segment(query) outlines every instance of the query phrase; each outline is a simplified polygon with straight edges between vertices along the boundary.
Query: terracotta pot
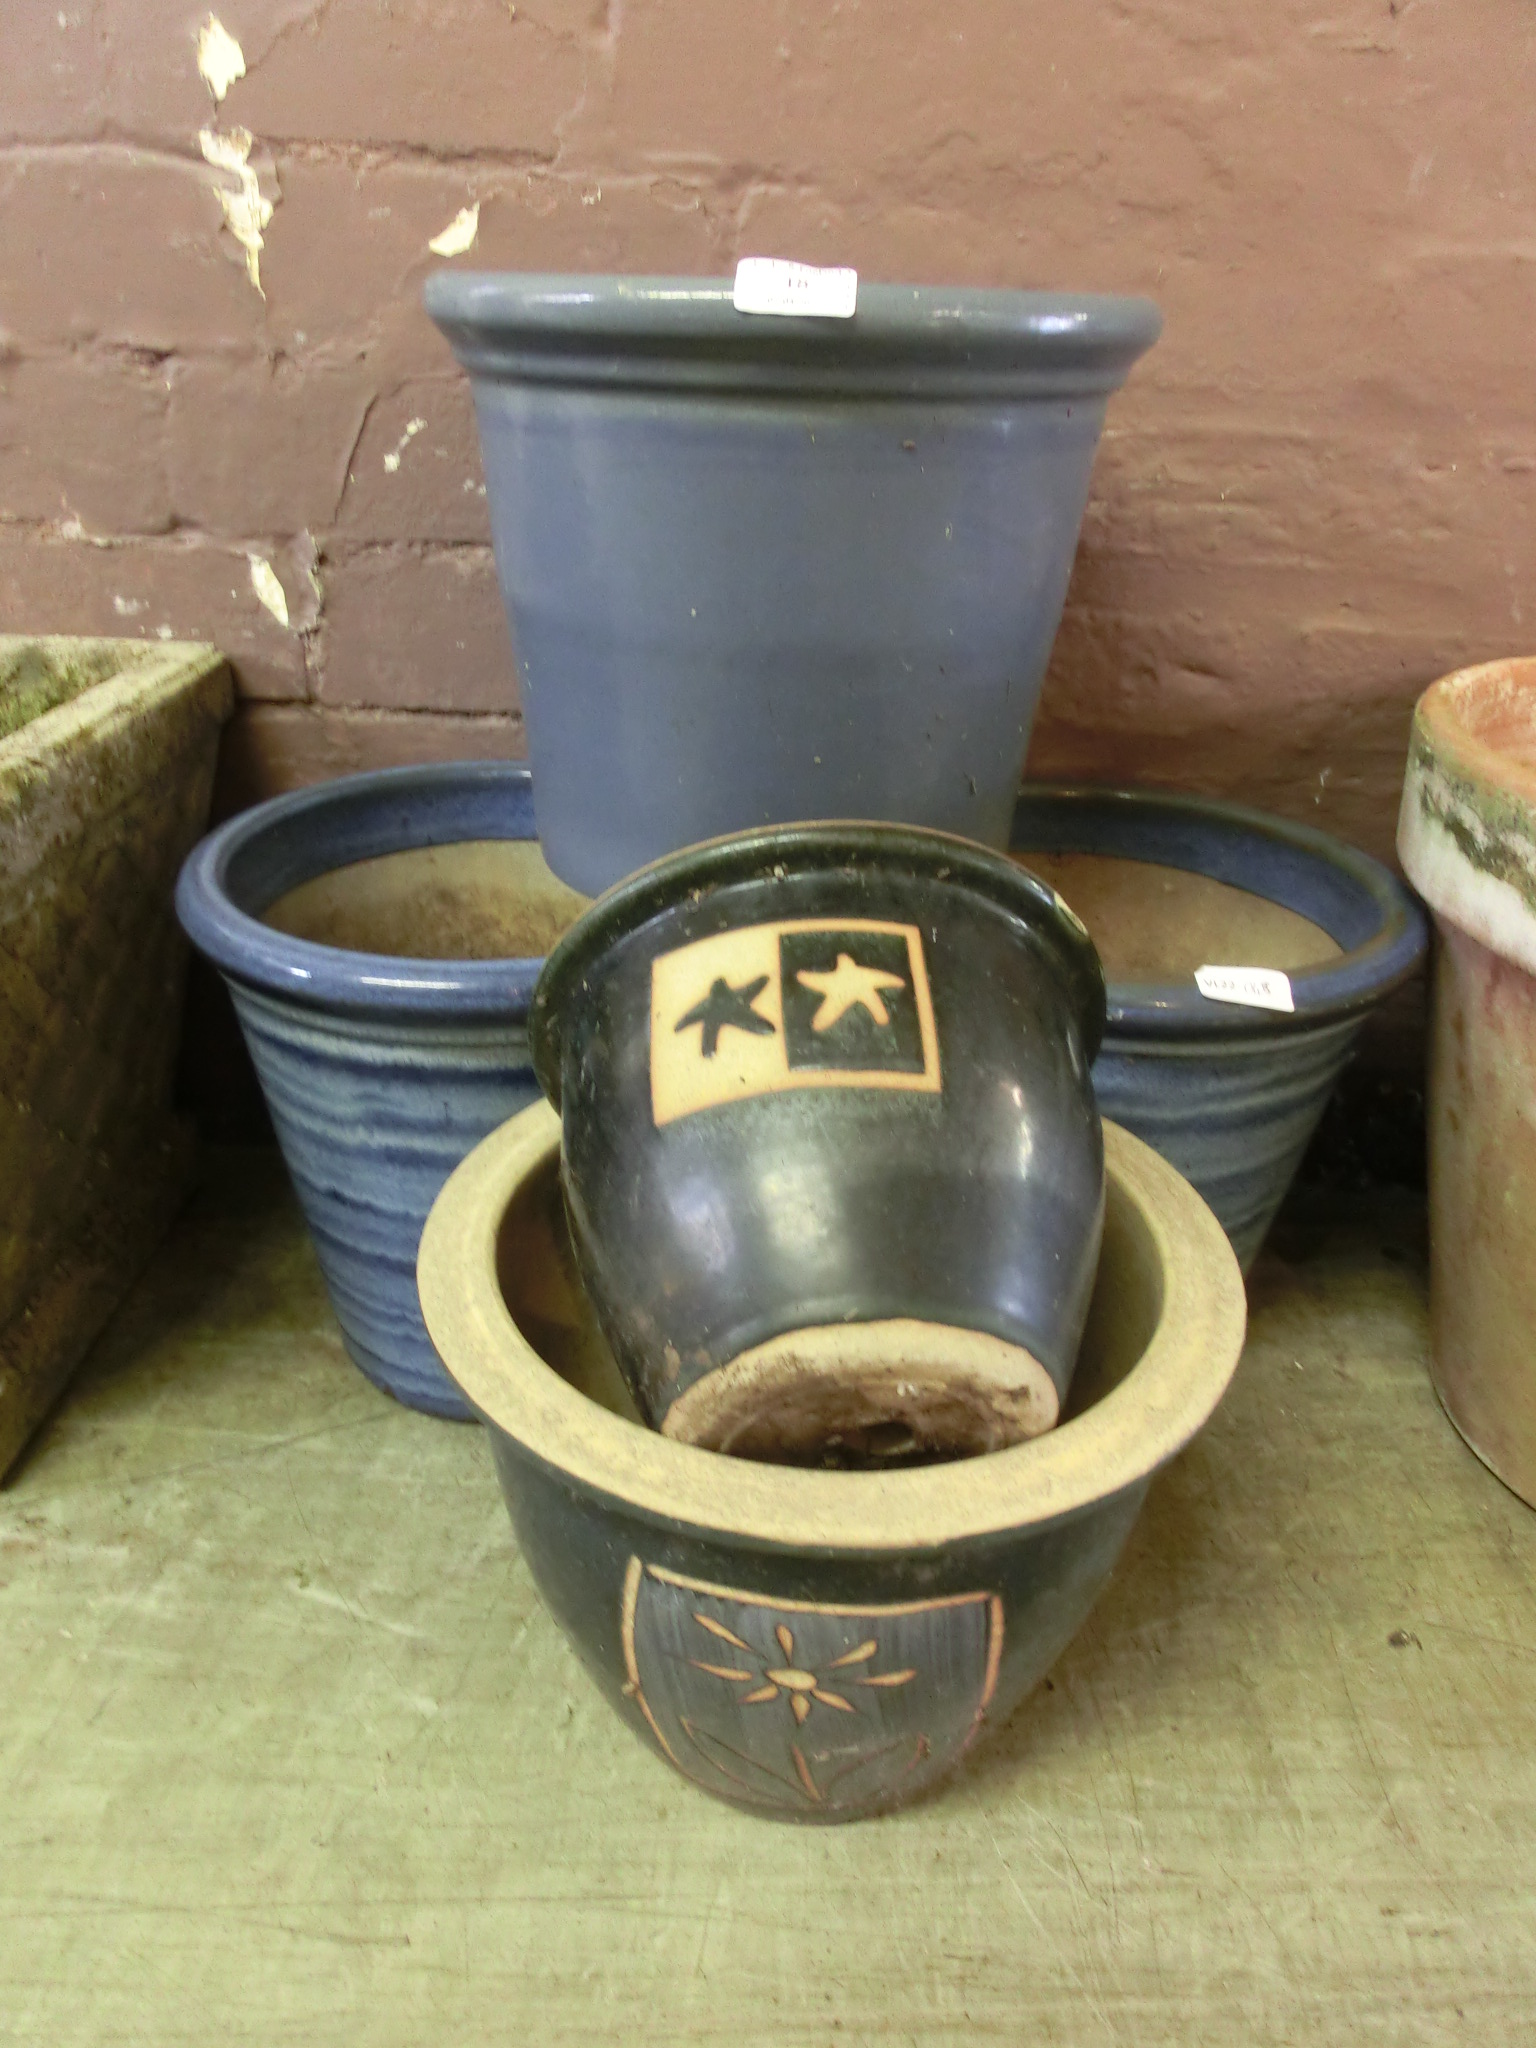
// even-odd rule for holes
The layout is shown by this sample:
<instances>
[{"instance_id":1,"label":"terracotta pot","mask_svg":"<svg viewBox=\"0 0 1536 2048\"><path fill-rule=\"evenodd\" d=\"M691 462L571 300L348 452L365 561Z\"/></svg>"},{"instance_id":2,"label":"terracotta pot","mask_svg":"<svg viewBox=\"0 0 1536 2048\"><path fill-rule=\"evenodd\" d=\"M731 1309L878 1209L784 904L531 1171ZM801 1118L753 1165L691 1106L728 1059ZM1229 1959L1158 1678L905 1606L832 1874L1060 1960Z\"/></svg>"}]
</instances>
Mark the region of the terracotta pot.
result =
<instances>
[{"instance_id":1,"label":"terracotta pot","mask_svg":"<svg viewBox=\"0 0 1536 2048\"><path fill-rule=\"evenodd\" d=\"M1403 866L1434 912L1438 936L1429 1077L1429 1158L1432 1372L1443 1407L1473 1450L1522 1498L1536 1506L1536 1077L1536 659L1498 661L1451 674L1425 692L1415 714L1397 841Z\"/></svg>"},{"instance_id":2,"label":"terracotta pot","mask_svg":"<svg viewBox=\"0 0 1536 2048\"><path fill-rule=\"evenodd\" d=\"M1161 329L1157 309L1141 299L862 284L852 320L755 318L734 312L730 280L485 275L448 270L428 280L425 301L472 379L499 577L512 624L544 845L553 871L592 894L669 851L716 835L809 816L883 819L943 828L1004 848L1019 769L1067 584L1107 399Z\"/></svg>"},{"instance_id":3,"label":"terracotta pot","mask_svg":"<svg viewBox=\"0 0 1536 2048\"><path fill-rule=\"evenodd\" d=\"M848 1819L909 1801L954 1767L988 1729L1002 1724L1075 1634L1111 1570L1155 1471L1201 1428L1225 1391L1243 1344L1245 1304L1235 1258L1209 1210L1169 1166L1128 1134L1107 1126L1108 1193L1103 1251L1070 1414L1053 1433L962 1463L879 1473L809 1471L724 1458L640 1427L577 1282L559 1204L557 1118L541 1104L493 1135L453 1175L423 1235L419 1272L424 1315L445 1362L485 1421L519 1544L547 1604L610 1702L635 1732L698 1786L761 1813L811 1821Z\"/></svg>"},{"instance_id":4,"label":"terracotta pot","mask_svg":"<svg viewBox=\"0 0 1536 2048\"><path fill-rule=\"evenodd\" d=\"M1106 1031L1092 1074L1101 1109L1160 1150L1203 1195L1224 1225L1245 1269L1253 1262L1369 1011L1419 968L1428 941L1424 917L1408 891L1378 862L1324 832L1241 806L1176 793L1029 785L1019 800L1012 841L1017 857L1048 879L1082 917L1100 950L1108 986ZM1287 976L1295 1008L1290 1014L1207 999L1194 980L1200 965L1277 968Z\"/></svg>"},{"instance_id":5,"label":"terracotta pot","mask_svg":"<svg viewBox=\"0 0 1536 2048\"><path fill-rule=\"evenodd\" d=\"M428 1207L450 1171L478 1140L536 1096L524 1019L547 945L584 904L545 872L534 843L529 771L509 764L467 762L358 775L289 794L241 814L211 834L185 863L176 906L187 935L223 973L312 1237L348 1352L367 1377L411 1407L454 1418L469 1413L422 1327L414 1280L416 1248Z\"/></svg>"},{"instance_id":6,"label":"terracotta pot","mask_svg":"<svg viewBox=\"0 0 1536 2048\"><path fill-rule=\"evenodd\" d=\"M529 1020L534 1067L565 1125L562 1176L577 1256L595 1308L645 1415L682 1440L759 1455L824 1454L835 1437L854 1455L905 1454L937 1434L985 1449L1052 1426L1065 1396L1092 1284L1103 1195L1102 1144L1088 1071L1103 1022L1103 980L1088 936L1047 889L999 854L944 835L876 825L803 825L715 842L661 862L602 898L550 955Z\"/></svg>"}]
</instances>

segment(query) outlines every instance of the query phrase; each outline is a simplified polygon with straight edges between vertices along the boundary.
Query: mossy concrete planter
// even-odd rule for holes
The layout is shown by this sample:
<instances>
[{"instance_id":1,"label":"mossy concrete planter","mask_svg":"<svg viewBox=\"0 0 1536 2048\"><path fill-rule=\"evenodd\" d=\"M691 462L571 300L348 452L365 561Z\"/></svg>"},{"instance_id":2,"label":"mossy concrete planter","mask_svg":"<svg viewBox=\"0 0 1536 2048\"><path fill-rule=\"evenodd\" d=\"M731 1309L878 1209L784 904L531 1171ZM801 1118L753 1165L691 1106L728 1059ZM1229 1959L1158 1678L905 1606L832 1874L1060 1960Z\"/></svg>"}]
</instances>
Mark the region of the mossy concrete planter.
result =
<instances>
[{"instance_id":1,"label":"mossy concrete planter","mask_svg":"<svg viewBox=\"0 0 1536 2048\"><path fill-rule=\"evenodd\" d=\"M232 705L231 685L222 655L212 647L176 643L0 636L0 1167L0 1475L11 1464L151 1252L185 1193L192 1162L191 1132L172 1114L172 1090L181 1021L185 949L171 910L176 871L206 821L220 728Z\"/></svg>"},{"instance_id":2,"label":"mossy concrete planter","mask_svg":"<svg viewBox=\"0 0 1536 2048\"><path fill-rule=\"evenodd\" d=\"M1436 1391L1455 1426L1479 1457L1523 1499L1536 1506L1536 1016L1536 658L1488 663L1443 678L1421 697L1415 716L1397 841L1404 868L1433 910L1438 936L1429 1075L1429 1158L1432 1372Z\"/></svg>"},{"instance_id":3,"label":"mossy concrete planter","mask_svg":"<svg viewBox=\"0 0 1536 2048\"><path fill-rule=\"evenodd\" d=\"M803 818L857 818L937 827L1004 848L1019 768L1065 594L1107 399L1161 330L1157 308L1137 298L861 284L853 319L754 318L734 311L730 280L452 273L431 277L425 300L472 380L499 575L513 630L544 846L553 871L592 894L671 850L727 833Z\"/></svg>"},{"instance_id":4,"label":"mossy concrete planter","mask_svg":"<svg viewBox=\"0 0 1536 2048\"><path fill-rule=\"evenodd\" d=\"M423 1236L419 1273L426 1320L447 1364L484 1418L521 1551L548 1606L609 1701L644 1744L702 1789L763 1815L816 1822L850 1819L908 1802L951 1771L1010 1713L1070 1641L1108 1577L1157 1469L1201 1428L1224 1393L1242 1348L1246 1307L1235 1258L1209 1210L1169 1166L1127 1133L1106 1126L1107 1192L1103 1252L1069 1412L1055 1430L992 1454L902 1471L827 1472L764 1464L676 1442L640 1424L574 1275L558 1186L559 1120L539 1104L480 1145L444 1188Z\"/></svg>"},{"instance_id":5,"label":"mossy concrete planter","mask_svg":"<svg viewBox=\"0 0 1536 2048\"><path fill-rule=\"evenodd\" d=\"M349 1355L370 1379L410 1407L462 1420L469 1410L439 1364L421 1321L414 1279L419 1232L437 1190L468 1149L536 1096L524 1022L548 941L584 904L544 872L535 846L529 770L516 764L463 762L361 774L282 796L228 821L187 860L176 902L186 932L224 976L315 1246Z\"/></svg>"},{"instance_id":6,"label":"mossy concrete planter","mask_svg":"<svg viewBox=\"0 0 1536 2048\"><path fill-rule=\"evenodd\" d=\"M1377 1003L1419 969L1427 944L1426 922L1408 890L1381 863L1321 831L1244 807L1176 793L1028 785L1017 806L1013 836L1014 856L1049 879L1085 920L1105 962L1109 1019L1092 1078L1102 1110L1151 1144L1189 1178L1221 1220L1246 1270L1255 1257L1365 1020ZM1267 967L1287 974L1295 1007L1290 1014L1207 999L1194 980L1199 965Z\"/></svg>"}]
</instances>

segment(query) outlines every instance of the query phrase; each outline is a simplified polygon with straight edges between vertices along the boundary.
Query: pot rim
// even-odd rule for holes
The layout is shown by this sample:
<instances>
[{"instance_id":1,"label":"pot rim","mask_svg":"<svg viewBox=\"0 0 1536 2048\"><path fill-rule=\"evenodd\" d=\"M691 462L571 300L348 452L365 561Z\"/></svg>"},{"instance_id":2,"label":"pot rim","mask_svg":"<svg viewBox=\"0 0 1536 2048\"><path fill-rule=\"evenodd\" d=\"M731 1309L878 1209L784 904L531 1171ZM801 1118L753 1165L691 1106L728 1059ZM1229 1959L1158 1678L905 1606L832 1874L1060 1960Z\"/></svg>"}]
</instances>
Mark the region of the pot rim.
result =
<instances>
[{"instance_id":1,"label":"pot rim","mask_svg":"<svg viewBox=\"0 0 1536 2048\"><path fill-rule=\"evenodd\" d=\"M561 1099L561 1018L572 983L585 977L597 956L691 896L696 902L708 891L765 878L784 879L790 871L824 871L829 859L850 866L882 858L913 874L963 886L1026 923L1055 954L1083 1034L1084 1059L1091 1065L1104 1033L1105 999L1102 969L1086 927L1050 886L990 847L930 828L853 820L821 820L756 828L700 842L645 866L611 887L564 933L547 958L533 998L528 1024L531 1060L545 1096L558 1107Z\"/></svg>"},{"instance_id":2,"label":"pot rim","mask_svg":"<svg viewBox=\"0 0 1536 2048\"><path fill-rule=\"evenodd\" d=\"M888 396L908 392L978 398L998 389L1028 395L1108 395L1162 332L1162 314L1152 301L1135 296L859 282L857 312L849 319L756 317L735 312L732 278L442 270L426 280L424 304L472 375L583 385L836 390L848 396Z\"/></svg>"},{"instance_id":3,"label":"pot rim","mask_svg":"<svg viewBox=\"0 0 1536 2048\"><path fill-rule=\"evenodd\" d=\"M1458 669L1432 683L1415 706L1396 842L1404 870L1436 915L1529 973L1536 972L1536 764L1492 743L1465 717L1465 709L1491 696L1536 705L1536 657L1515 655Z\"/></svg>"},{"instance_id":4,"label":"pot rim","mask_svg":"<svg viewBox=\"0 0 1536 2048\"><path fill-rule=\"evenodd\" d=\"M1247 1302L1235 1255L1214 1215L1188 1182L1146 1145L1106 1119L1106 1166L1110 1187L1129 1200L1152 1245L1162 1279L1162 1306L1147 1349L1121 1382L1086 1412L1029 1441L959 1463L880 1473L822 1471L753 1463L680 1443L607 1411L571 1386L539 1356L510 1313L497 1275L503 1218L520 1186L556 1161L560 1140L559 1117L540 1101L485 1138L449 1178L428 1216L417 1262L423 1317L446 1368L483 1417L550 1470L657 1521L733 1542L828 1554L862 1554L925 1550L1057 1522L1144 1482L1200 1430L1226 1391L1243 1350Z\"/></svg>"},{"instance_id":5,"label":"pot rim","mask_svg":"<svg viewBox=\"0 0 1536 2048\"><path fill-rule=\"evenodd\" d=\"M1491 685L1536 699L1536 655L1499 658L1458 669L1436 680L1423 692L1414 710L1415 739L1438 756L1451 755L1459 772L1484 785L1493 793L1536 806L1536 765L1490 743L1462 716L1463 704Z\"/></svg>"},{"instance_id":6,"label":"pot rim","mask_svg":"<svg viewBox=\"0 0 1536 2048\"><path fill-rule=\"evenodd\" d=\"M1073 851L1152 862L1211 877L1288 907L1329 929L1317 909L1289 900L1284 884L1311 875L1336 897L1341 931L1357 924L1362 931L1335 961L1289 972L1294 1014L1208 1001L1191 982L1108 982L1106 1034L1115 1038L1214 1039L1290 1036L1363 1015L1420 969L1429 934L1423 911L1407 887L1384 864L1326 832L1249 806L1191 794L1080 783L1026 783L1016 805L1009 846L1021 860L1031 851ZM1192 827L1217 837L1225 856L1217 873L1178 844L1178 834ZM1248 850L1264 853L1265 871L1257 876L1243 872L1239 862ZM1047 845L1037 838L1042 818L1054 824L1056 834Z\"/></svg>"},{"instance_id":7,"label":"pot rim","mask_svg":"<svg viewBox=\"0 0 1536 2048\"><path fill-rule=\"evenodd\" d=\"M360 1015L505 1021L526 1011L544 961L538 956L482 960L417 958L341 948L291 936L262 923L260 913L294 887L362 859L485 838L536 840L530 771L524 763L459 761L390 768L341 777L273 798L239 813L204 838L188 857L177 880L175 902L178 919L191 942L222 974L243 986L307 1008ZM345 857L304 860L305 829L321 818L338 828ZM274 863L262 888L241 887L241 867L264 855ZM467 797L480 815L471 831L449 809ZM425 807L415 830L400 828L401 806Z\"/></svg>"}]
</instances>

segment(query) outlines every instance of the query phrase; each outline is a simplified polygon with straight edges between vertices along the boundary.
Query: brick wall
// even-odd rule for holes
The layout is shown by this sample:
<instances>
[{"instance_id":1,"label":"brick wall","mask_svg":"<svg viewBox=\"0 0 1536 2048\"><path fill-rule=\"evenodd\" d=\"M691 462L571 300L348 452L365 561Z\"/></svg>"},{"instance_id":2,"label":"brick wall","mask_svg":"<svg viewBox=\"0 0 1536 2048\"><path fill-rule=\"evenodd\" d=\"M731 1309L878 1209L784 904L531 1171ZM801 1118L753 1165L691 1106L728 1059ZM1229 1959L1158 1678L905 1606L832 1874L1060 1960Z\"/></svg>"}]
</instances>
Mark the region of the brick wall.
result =
<instances>
[{"instance_id":1,"label":"brick wall","mask_svg":"<svg viewBox=\"0 0 1536 2048\"><path fill-rule=\"evenodd\" d=\"M1167 335L1114 406L1030 765L1225 790L1327 823L1381 852L1389 848L1408 708L1423 683L1455 663L1530 646L1536 606L1536 23L1509 0L1273 0L1263 9L1189 0L1072 8L1020 0L218 0L245 67L218 102L198 69L201 11L175 0L28 0L0 20L0 612L8 628L211 636L231 653L243 696L224 759L221 805L379 761L522 750L510 651L494 581L468 392L418 302L434 236L478 202L471 265L723 273L746 251L853 263L870 277L1137 289L1164 305ZM253 269L237 236L243 210L263 236Z\"/></svg>"}]
</instances>

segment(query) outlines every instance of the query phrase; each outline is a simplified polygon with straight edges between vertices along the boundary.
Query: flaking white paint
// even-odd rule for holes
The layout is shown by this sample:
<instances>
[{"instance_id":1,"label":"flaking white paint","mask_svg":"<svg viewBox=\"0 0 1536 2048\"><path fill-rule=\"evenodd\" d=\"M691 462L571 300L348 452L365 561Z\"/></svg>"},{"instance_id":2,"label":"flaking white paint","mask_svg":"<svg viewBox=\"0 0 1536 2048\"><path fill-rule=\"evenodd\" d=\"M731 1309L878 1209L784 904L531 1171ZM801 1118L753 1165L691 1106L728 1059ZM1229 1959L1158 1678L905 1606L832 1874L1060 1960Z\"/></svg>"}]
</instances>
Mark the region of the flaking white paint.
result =
<instances>
[{"instance_id":1,"label":"flaking white paint","mask_svg":"<svg viewBox=\"0 0 1536 2048\"><path fill-rule=\"evenodd\" d=\"M430 251L442 257L453 257L467 252L473 245L477 237L480 205L477 201L461 210L441 232L429 240L428 246Z\"/></svg>"},{"instance_id":2,"label":"flaking white paint","mask_svg":"<svg viewBox=\"0 0 1536 2048\"><path fill-rule=\"evenodd\" d=\"M222 207L225 225L245 253L247 272L253 286L265 298L260 276L259 256L264 244L264 231L273 216L275 202L261 192L258 176L249 161L254 139L248 129L236 128L226 134L206 128L199 133L199 143L204 160L215 170L223 172L236 181L233 185L221 183L216 186Z\"/></svg>"},{"instance_id":3,"label":"flaking white paint","mask_svg":"<svg viewBox=\"0 0 1536 2048\"><path fill-rule=\"evenodd\" d=\"M199 29L197 40L198 69L216 103L222 103L231 84L246 74L246 65L240 44L214 15L210 14ZM65 18L60 15L61 26Z\"/></svg>"},{"instance_id":4,"label":"flaking white paint","mask_svg":"<svg viewBox=\"0 0 1536 2048\"><path fill-rule=\"evenodd\" d=\"M289 625L289 611L286 593L272 565L263 557L254 555L249 558L250 582L257 599L279 624L285 627Z\"/></svg>"}]
</instances>

